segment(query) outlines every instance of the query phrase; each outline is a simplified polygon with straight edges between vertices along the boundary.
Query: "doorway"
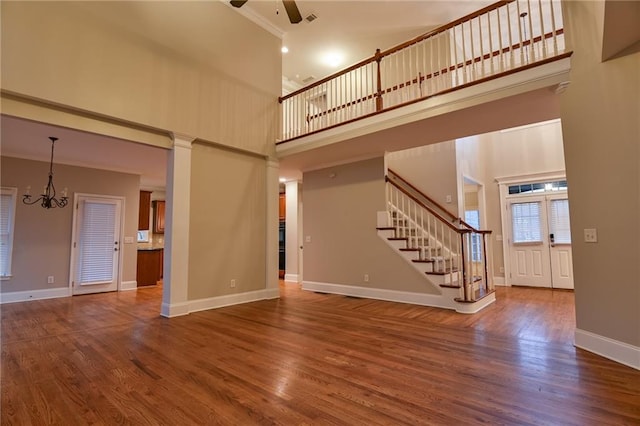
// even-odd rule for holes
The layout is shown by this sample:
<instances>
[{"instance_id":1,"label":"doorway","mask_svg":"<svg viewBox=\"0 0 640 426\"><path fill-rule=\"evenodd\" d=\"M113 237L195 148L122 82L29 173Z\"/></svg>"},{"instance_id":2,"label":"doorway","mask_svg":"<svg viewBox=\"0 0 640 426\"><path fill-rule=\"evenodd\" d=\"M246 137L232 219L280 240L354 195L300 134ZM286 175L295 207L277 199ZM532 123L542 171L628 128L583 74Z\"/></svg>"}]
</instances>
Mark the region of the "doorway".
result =
<instances>
[{"instance_id":1,"label":"doorway","mask_svg":"<svg viewBox=\"0 0 640 426\"><path fill-rule=\"evenodd\" d=\"M506 236L505 253L505 265L508 269L507 282L512 285L568 289L574 289L573 277L571 241L569 214L569 203L565 179L555 181L515 184L508 185L508 193L504 198L506 220L503 223L503 231Z\"/></svg>"},{"instance_id":2,"label":"doorway","mask_svg":"<svg viewBox=\"0 0 640 426\"><path fill-rule=\"evenodd\" d=\"M75 194L75 206L73 218L72 259L70 275L71 279L71 289L73 295L113 291L118 291L120 271L121 249L120 245L123 204L123 198L83 194Z\"/></svg>"}]
</instances>

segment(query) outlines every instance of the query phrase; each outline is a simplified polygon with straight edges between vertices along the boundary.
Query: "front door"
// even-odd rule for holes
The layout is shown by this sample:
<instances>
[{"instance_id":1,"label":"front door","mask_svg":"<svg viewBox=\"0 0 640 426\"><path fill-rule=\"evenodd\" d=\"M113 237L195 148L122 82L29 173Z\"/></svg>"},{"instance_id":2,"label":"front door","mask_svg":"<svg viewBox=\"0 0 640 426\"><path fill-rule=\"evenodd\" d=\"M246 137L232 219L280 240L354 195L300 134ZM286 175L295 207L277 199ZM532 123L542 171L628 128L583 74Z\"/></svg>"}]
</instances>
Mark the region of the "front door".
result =
<instances>
[{"instance_id":1,"label":"front door","mask_svg":"<svg viewBox=\"0 0 640 426\"><path fill-rule=\"evenodd\" d=\"M511 233L509 241L511 274L510 281L514 285L573 289L573 281L568 199L566 193L561 194L541 195L509 198L508 202L511 225Z\"/></svg>"},{"instance_id":2,"label":"front door","mask_svg":"<svg viewBox=\"0 0 640 426\"><path fill-rule=\"evenodd\" d=\"M121 199L114 198L78 195L75 206L74 223L73 259L72 274L72 291L74 295L101 292L114 291L118 290L120 249L120 229L122 205Z\"/></svg>"}]
</instances>

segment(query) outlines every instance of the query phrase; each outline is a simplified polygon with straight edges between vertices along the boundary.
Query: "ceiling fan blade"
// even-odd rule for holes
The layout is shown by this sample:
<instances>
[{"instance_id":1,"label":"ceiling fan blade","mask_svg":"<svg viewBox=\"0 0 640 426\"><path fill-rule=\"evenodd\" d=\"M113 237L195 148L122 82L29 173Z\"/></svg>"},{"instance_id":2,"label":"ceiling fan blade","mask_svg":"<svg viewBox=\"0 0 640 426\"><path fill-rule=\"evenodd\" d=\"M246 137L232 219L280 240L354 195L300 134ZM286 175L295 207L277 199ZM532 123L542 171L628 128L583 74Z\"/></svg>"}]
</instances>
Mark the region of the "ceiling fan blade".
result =
<instances>
[{"instance_id":1,"label":"ceiling fan blade","mask_svg":"<svg viewBox=\"0 0 640 426\"><path fill-rule=\"evenodd\" d=\"M231 0L230 3L232 6L238 8L244 5L248 0Z\"/></svg>"},{"instance_id":2,"label":"ceiling fan blade","mask_svg":"<svg viewBox=\"0 0 640 426\"><path fill-rule=\"evenodd\" d=\"M302 17L296 4L294 0L283 0L283 3L288 16L291 23L294 24L298 23L302 21Z\"/></svg>"}]
</instances>

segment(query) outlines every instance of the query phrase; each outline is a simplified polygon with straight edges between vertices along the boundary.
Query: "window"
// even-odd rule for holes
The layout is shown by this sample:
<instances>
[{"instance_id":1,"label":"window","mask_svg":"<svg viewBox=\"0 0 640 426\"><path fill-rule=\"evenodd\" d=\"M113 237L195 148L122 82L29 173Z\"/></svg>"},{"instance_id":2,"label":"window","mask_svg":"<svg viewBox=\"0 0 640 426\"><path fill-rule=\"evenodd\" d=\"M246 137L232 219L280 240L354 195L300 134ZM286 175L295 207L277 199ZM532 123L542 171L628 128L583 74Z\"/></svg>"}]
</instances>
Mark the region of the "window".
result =
<instances>
[{"instance_id":1,"label":"window","mask_svg":"<svg viewBox=\"0 0 640 426\"><path fill-rule=\"evenodd\" d=\"M481 261L481 238L479 234L475 233L471 235L471 255L472 261L477 262ZM466 210L465 213L465 222L476 229L480 229L479 210Z\"/></svg>"},{"instance_id":2,"label":"window","mask_svg":"<svg viewBox=\"0 0 640 426\"><path fill-rule=\"evenodd\" d=\"M569 208L568 199L560 199L556 200L551 200L549 222L550 232L553 236L553 242L557 244L571 244L570 224L569 217Z\"/></svg>"},{"instance_id":3,"label":"window","mask_svg":"<svg viewBox=\"0 0 640 426\"><path fill-rule=\"evenodd\" d=\"M567 183L565 179L560 181L545 182L533 183L522 184L516 185L510 185L508 188L508 192L510 195L519 194L525 194L538 193L551 192L563 190L567 190Z\"/></svg>"},{"instance_id":4,"label":"window","mask_svg":"<svg viewBox=\"0 0 640 426\"><path fill-rule=\"evenodd\" d=\"M11 276L11 262L13 241L17 188L8 188L2 187L0 197L0 277L5 278Z\"/></svg>"},{"instance_id":5,"label":"window","mask_svg":"<svg viewBox=\"0 0 640 426\"><path fill-rule=\"evenodd\" d=\"M541 218L541 202L526 202L524 203L514 203L511 205L512 215L513 239L514 243L542 243Z\"/></svg>"}]
</instances>

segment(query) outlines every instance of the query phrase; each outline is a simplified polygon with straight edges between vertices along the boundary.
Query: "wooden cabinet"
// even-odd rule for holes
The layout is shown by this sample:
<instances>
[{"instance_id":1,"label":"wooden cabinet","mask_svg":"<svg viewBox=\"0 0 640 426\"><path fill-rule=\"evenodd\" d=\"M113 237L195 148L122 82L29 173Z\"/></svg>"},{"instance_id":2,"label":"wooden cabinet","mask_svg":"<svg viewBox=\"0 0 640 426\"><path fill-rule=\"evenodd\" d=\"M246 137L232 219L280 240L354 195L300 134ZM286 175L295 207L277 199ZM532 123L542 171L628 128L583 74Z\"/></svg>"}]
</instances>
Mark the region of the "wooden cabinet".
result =
<instances>
[{"instance_id":1,"label":"wooden cabinet","mask_svg":"<svg viewBox=\"0 0 640 426\"><path fill-rule=\"evenodd\" d=\"M279 219L282 221L286 219L286 198L284 193L280 193L279 196Z\"/></svg>"},{"instance_id":2,"label":"wooden cabinet","mask_svg":"<svg viewBox=\"0 0 640 426\"><path fill-rule=\"evenodd\" d=\"M154 213L153 218L153 234L163 234L165 226L165 200L157 200L153 202L153 209Z\"/></svg>"},{"instance_id":3,"label":"wooden cabinet","mask_svg":"<svg viewBox=\"0 0 640 426\"><path fill-rule=\"evenodd\" d=\"M138 230L150 230L150 219L151 197L151 191L140 191L139 204L139 221Z\"/></svg>"},{"instance_id":4,"label":"wooden cabinet","mask_svg":"<svg viewBox=\"0 0 640 426\"><path fill-rule=\"evenodd\" d=\"M138 250L137 255L137 272L136 276L137 286L139 287L143 286L156 285L158 281L162 278L163 264L163 249L152 249L150 250Z\"/></svg>"}]
</instances>

